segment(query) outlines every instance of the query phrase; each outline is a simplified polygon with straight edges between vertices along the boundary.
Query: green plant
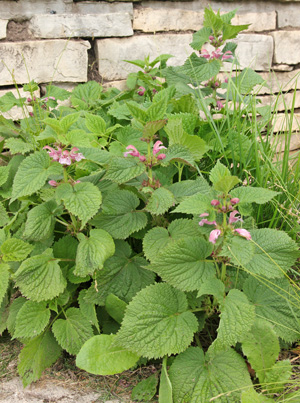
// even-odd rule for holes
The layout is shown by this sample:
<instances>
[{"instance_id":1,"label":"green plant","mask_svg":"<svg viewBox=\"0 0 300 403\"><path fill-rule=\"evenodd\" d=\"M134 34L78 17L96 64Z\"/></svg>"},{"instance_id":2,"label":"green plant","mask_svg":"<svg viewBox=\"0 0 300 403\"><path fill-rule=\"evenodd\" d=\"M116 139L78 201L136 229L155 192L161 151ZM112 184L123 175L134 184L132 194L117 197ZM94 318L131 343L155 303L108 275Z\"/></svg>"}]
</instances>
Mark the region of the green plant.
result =
<instances>
[{"instance_id":1,"label":"green plant","mask_svg":"<svg viewBox=\"0 0 300 403\"><path fill-rule=\"evenodd\" d=\"M137 61L148 73L165 76L167 81L153 93L148 76L140 72L130 78L134 84L128 93L113 89L105 93L99 84L91 82L77 86L70 94L54 86L48 86L46 98L30 100L34 109L33 116L22 120L19 126L2 119L8 164L0 167L1 202L0 263L0 333L6 330L23 343L18 369L25 386L38 379L44 369L53 364L64 350L75 356L78 367L94 374L114 374L151 360L162 360L159 389L160 402L248 402L281 401L279 396L290 377L291 365L288 360L277 362L281 342L290 344L299 340L300 326L299 290L295 268L299 254L298 245L286 232L271 228L258 227L256 219L263 210L282 195L259 178L262 150L269 152L269 145L258 143L250 113L256 105L255 98L247 95L262 79L249 68L222 85L225 93L221 95L216 89L223 55L234 55L235 46L227 44L213 57L198 57L194 52L182 68L164 68L163 63L169 55L153 61ZM230 23L234 12L222 16L206 9L204 28L195 34L192 46L199 50L208 39L217 49L226 40L234 37L247 26L234 27ZM156 392L158 378L154 376L135 389L134 396L151 398ZM220 96L226 101L220 122L213 119ZM240 147L252 140L251 154L239 153ZM142 96L135 92L142 82L149 86ZM248 103L229 109L229 103L246 99ZM59 106L56 99L70 99L70 106ZM249 167L255 186L247 186ZM207 114L208 120L199 118L199 108ZM255 373L252 383L246 361ZM255 167L249 162L256 153ZM160 61L159 70L153 70ZM211 82L202 86L203 80Z\"/></svg>"}]
</instances>

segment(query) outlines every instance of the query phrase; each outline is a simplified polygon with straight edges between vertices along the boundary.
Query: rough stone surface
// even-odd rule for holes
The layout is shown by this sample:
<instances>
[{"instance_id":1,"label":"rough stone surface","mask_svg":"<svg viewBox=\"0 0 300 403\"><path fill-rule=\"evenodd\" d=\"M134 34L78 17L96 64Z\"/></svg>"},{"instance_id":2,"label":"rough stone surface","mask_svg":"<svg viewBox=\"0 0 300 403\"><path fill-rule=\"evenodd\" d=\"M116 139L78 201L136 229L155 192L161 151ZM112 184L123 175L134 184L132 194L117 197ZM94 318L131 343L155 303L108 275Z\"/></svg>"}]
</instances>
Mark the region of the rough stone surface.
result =
<instances>
[{"instance_id":1,"label":"rough stone surface","mask_svg":"<svg viewBox=\"0 0 300 403\"><path fill-rule=\"evenodd\" d=\"M18 120L29 116L29 112L33 111L31 106L27 106L23 109L19 107L15 106L9 111L4 113L0 112L0 116L1 115L7 119ZM24 92L22 88L19 89L19 95L16 88L12 88L10 89L0 90L0 97L4 96L7 92L12 92L14 96L18 99L20 94L21 97L27 97L31 96L29 92ZM39 90L34 92L34 94L37 98L40 97L40 92Z\"/></svg>"},{"instance_id":2,"label":"rough stone surface","mask_svg":"<svg viewBox=\"0 0 300 403\"><path fill-rule=\"evenodd\" d=\"M140 68L122 61L125 59L127 60L142 59L150 54L150 61L163 53L167 53L175 56L168 61L168 65L181 65L193 51L189 45L193 39L191 34L166 34L162 35L142 35L129 38L117 38L97 40L95 49L98 62L100 75L106 80L119 80L126 79L128 73L138 71Z\"/></svg>"},{"instance_id":3,"label":"rough stone surface","mask_svg":"<svg viewBox=\"0 0 300 403\"><path fill-rule=\"evenodd\" d=\"M276 29L276 11L269 11L271 12L249 13L238 13L232 20L232 24L237 25L251 24L246 32L256 32L267 31Z\"/></svg>"},{"instance_id":4,"label":"rough stone surface","mask_svg":"<svg viewBox=\"0 0 300 403\"><path fill-rule=\"evenodd\" d=\"M277 111L281 111L290 110L294 104L294 109L300 108L300 91L296 91L295 97L295 101L294 98L294 93L288 93L280 95L274 96L267 96L259 97L262 103L260 104L263 106L267 105L271 105L272 107L276 108Z\"/></svg>"},{"instance_id":5,"label":"rough stone surface","mask_svg":"<svg viewBox=\"0 0 300 403\"><path fill-rule=\"evenodd\" d=\"M126 80L120 80L118 81L111 81L103 84L103 88L105 89L112 88L116 88L120 90L120 91L124 91L128 89L126 84Z\"/></svg>"},{"instance_id":6,"label":"rough stone surface","mask_svg":"<svg viewBox=\"0 0 300 403\"><path fill-rule=\"evenodd\" d=\"M1 19L0 20L0 39L2 39L6 38L6 32L8 21L9 20Z\"/></svg>"},{"instance_id":7,"label":"rough stone surface","mask_svg":"<svg viewBox=\"0 0 300 403\"><path fill-rule=\"evenodd\" d=\"M43 41L39 41L19 42L15 43L9 42L0 42L0 70L0 86L9 85L14 83L11 73L8 69L13 69L16 83L22 84L34 79L37 83L57 81L58 82L85 82L87 79L87 64L88 62L87 51L90 47L90 43L86 41L48 40ZM26 70L26 66L29 73L29 78Z\"/></svg>"},{"instance_id":8,"label":"rough stone surface","mask_svg":"<svg viewBox=\"0 0 300 403\"><path fill-rule=\"evenodd\" d=\"M260 94L274 94L282 91L286 92L295 89L300 90L300 69L296 70L289 72L282 72L259 73L262 77L267 83L269 87L263 87L259 89L259 95Z\"/></svg>"},{"instance_id":9,"label":"rough stone surface","mask_svg":"<svg viewBox=\"0 0 300 403\"><path fill-rule=\"evenodd\" d=\"M294 117L292 124L291 125L290 118L290 117L283 113L281 113L276 115L273 122L273 129L274 133L276 133L282 131L288 131L291 129L292 132L299 132L300 130L300 114L295 112Z\"/></svg>"},{"instance_id":10,"label":"rough stone surface","mask_svg":"<svg viewBox=\"0 0 300 403\"><path fill-rule=\"evenodd\" d=\"M204 13L200 12L178 9L164 9L140 8L134 10L133 29L136 30L140 30L143 32L175 31L186 31L190 30L197 31L202 27Z\"/></svg>"},{"instance_id":11,"label":"rough stone surface","mask_svg":"<svg viewBox=\"0 0 300 403\"><path fill-rule=\"evenodd\" d=\"M300 45L300 31L279 31L271 33L273 34L275 47L274 52L274 62L279 63L296 64L300 63L300 51L299 53Z\"/></svg>"},{"instance_id":12,"label":"rough stone surface","mask_svg":"<svg viewBox=\"0 0 300 403\"><path fill-rule=\"evenodd\" d=\"M133 35L130 13L117 13L103 14L98 14L85 14L81 15L75 14L70 14L48 15L42 14L36 15L31 19L29 27L33 35L37 38L58 38L81 37L124 37Z\"/></svg>"},{"instance_id":13,"label":"rough stone surface","mask_svg":"<svg viewBox=\"0 0 300 403\"><path fill-rule=\"evenodd\" d=\"M284 135L277 135L274 139L273 143L276 145L276 151L277 153L284 152L286 141L286 136ZM289 143L289 149L290 151L297 150L300 148L300 133L295 133L290 136Z\"/></svg>"},{"instance_id":14,"label":"rough stone surface","mask_svg":"<svg viewBox=\"0 0 300 403\"><path fill-rule=\"evenodd\" d=\"M273 40L272 36L267 35L255 34L240 34L234 41L238 43L236 54L238 58L240 64L242 68L250 67L258 71L268 71L270 68L272 63L273 49Z\"/></svg>"},{"instance_id":15,"label":"rough stone surface","mask_svg":"<svg viewBox=\"0 0 300 403\"><path fill-rule=\"evenodd\" d=\"M279 10L278 15L278 27L281 28L290 27L299 28L300 26L299 11L295 10L295 5L286 5L285 7Z\"/></svg>"}]
</instances>

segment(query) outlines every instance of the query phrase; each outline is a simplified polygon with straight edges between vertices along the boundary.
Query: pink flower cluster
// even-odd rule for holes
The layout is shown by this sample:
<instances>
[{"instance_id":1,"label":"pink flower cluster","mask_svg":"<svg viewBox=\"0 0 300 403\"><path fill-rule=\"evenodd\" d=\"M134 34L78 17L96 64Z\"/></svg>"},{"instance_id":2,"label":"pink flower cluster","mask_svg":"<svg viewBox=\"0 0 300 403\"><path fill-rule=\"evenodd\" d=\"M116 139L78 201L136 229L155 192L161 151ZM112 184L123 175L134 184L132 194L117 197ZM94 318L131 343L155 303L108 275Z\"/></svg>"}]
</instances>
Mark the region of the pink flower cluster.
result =
<instances>
[{"instance_id":1,"label":"pink flower cluster","mask_svg":"<svg viewBox=\"0 0 300 403\"><path fill-rule=\"evenodd\" d=\"M129 155L136 157L138 157L141 162L145 162L146 161L146 157L145 156L140 154L138 150L132 145L130 145L126 147L126 150L131 150L129 151L124 152L124 157L126 157ZM153 156L157 156L155 157L159 160L162 160L167 156L163 153L159 153L161 154L157 155L160 151L161 149L165 149L167 148L162 145L163 143L160 141L156 141L154 145L153 146Z\"/></svg>"},{"instance_id":2,"label":"pink flower cluster","mask_svg":"<svg viewBox=\"0 0 300 403\"><path fill-rule=\"evenodd\" d=\"M71 151L64 150L64 152L59 146L57 150L49 146L46 146L42 148L45 149L49 150L48 153L52 160L57 161L61 164L64 165L72 165L70 164L74 161L78 161L77 162L85 158L82 153L78 153L79 149L75 147L72 148Z\"/></svg>"},{"instance_id":3,"label":"pink flower cluster","mask_svg":"<svg viewBox=\"0 0 300 403\"><path fill-rule=\"evenodd\" d=\"M208 221L207 218L202 217L208 217L210 213L203 213L199 215L202 219L199 223L200 226L208 225L212 225L216 227L215 229L210 232L209 238L209 242L215 244L218 238L222 233L222 229L218 227L217 221ZM239 221L243 223L243 221L237 210L232 210L229 215L228 224L229 226ZM243 228L235 229L231 227L232 230L241 236L247 239L247 240L251 240L251 236L250 232ZM211 206L217 207L220 205L220 201L214 198L211 202ZM233 198L229 201L231 205L235 205L239 203L239 198ZM223 211L223 208L217 210L219 211Z\"/></svg>"},{"instance_id":4,"label":"pink flower cluster","mask_svg":"<svg viewBox=\"0 0 300 403\"><path fill-rule=\"evenodd\" d=\"M225 61L233 58L233 55L231 51L226 51L224 54L219 47L216 50L212 51L211 55L208 50L204 49L202 49L200 53L200 57L202 57L208 60L220 60Z\"/></svg>"},{"instance_id":5,"label":"pink flower cluster","mask_svg":"<svg viewBox=\"0 0 300 403\"><path fill-rule=\"evenodd\" d=\"M48 180L48 184L53 187L55 187L59 186L59 183L54 180L50 180L49 182ZM80 183L82 182L79 180L76 181L74 181L75 184Z\"/></svg>"}]
</instances>

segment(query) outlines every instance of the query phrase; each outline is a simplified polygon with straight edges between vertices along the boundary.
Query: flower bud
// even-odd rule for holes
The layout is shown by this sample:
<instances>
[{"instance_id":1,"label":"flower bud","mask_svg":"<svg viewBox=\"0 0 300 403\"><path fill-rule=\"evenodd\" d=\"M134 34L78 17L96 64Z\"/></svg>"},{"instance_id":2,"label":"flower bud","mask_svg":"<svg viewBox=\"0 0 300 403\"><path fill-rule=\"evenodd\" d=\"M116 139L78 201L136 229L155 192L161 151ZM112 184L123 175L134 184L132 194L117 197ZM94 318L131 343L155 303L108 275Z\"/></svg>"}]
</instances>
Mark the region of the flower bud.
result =
<instances>
[{"instance_id":1,"label":"flower bud","mask_svg":"<svg viewBox=\"0 0 300 403\"><path fill-rule=\"evenodd\" d=\"M214 199L211 201L211 205L214 206L218 206L220 204L219 200L215 199Z\"/></svg>"},{"instance_id":2,"label":"flower bud","mask_svg":"<svg viewBox=\"0 0 300 403\"><path fill-rule=\"evenodd\" d=\"M57 187L58 185L58 184L55 180L52 180L48 181L48 184L53 187Z\"/></svg>"},{"instance_id":3,"label":"flower bud","mask_svg":"<svg viewBox=\"0 0 300 403\"><path fill-rule=\"evenodd\" d=\"M146 90L144 87L140 86L138 89L137 93L139 96L143 96Z\"/></svg>"},{"instance_id":4,"label":"flower bud","mask_svg":"<svg viewBox=\"0 0 300 403\"><path fill-rule=\"evenodd\" d=\"M239 203L240 201L240 199L238 198L232 198L230 201L232 205L235 205Z\"/></svg>"}]
</instances>

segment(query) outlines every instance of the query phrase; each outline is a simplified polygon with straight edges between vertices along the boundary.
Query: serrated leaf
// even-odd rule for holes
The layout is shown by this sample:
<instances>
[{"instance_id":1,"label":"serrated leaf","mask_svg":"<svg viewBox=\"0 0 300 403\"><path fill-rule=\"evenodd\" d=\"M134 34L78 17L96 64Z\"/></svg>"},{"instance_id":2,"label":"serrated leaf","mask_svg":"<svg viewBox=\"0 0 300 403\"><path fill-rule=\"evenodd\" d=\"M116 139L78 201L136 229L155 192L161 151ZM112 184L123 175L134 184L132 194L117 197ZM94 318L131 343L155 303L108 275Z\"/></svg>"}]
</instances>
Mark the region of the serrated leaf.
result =
<instances>
[{"instance_id":1,"label":"serrated leaf","mask_svg":"<svg viewBox=\"0 0 300 403\"><path fill-rule=\"evenodd\" d=\"M175 205L175 199L172 193L168 190L166 188L160 187L153 192L146 206L146 210L148 211L153 215L160 215L165 213L171 207Z\"/></svg>"},{"instance_id":2,"label":"serrated leaf","mask_svg":"<svg viewBox=\"0 0 300 403\"><path fill-rule=\"evenodd\" d=\"M107 312L116 322L121 324L121 323L123 319L124 315L127 305L126 303L116 296L112 294L109 294L106 299L105 303L105 307Z\"/></svg>"},{"instance_id":3,"label":"serrated leaf","mask_svg":"<svg viewBox=\"0 0 300 403\"><path fill-rule=\"evenodd\" d=\"M115 251L115 247L114 242L111 236L106 231L99 229L92 229L90 232L90 236L86 237L82 234L80 234L80 242L77 249L76 260L76 267L73 274L84 277L89 274L93 274L97 270L101 270L106 259L113 255Z\"/></svg>"},{"instance_id":4,"label":"serrated leaf","mask_svg":"<svg viewBox=\"0 0 300 403\"><path fill-rule=\"evenodd\" d=\"M250 242L244 238L236 234L236 235L228 239L225 239L223 245L221 252L221 255L230 258L235 265L244 267L253 257L255 252L255 247L254 243Z\"/></svg>"},{"instance_id":5,"label":"serrated leaf","mask_svg":"<svg viewBox=\"0 0 300 403\"><path fill-rule=\"evenodd\" d=\"M235 176L226 176L218 182L213 185L215 186L213 186L215 190L228 194L232 188L240 182L241 182L239 178Z\"/></svg>"},{"instance_id":6,"label":"serrated leaf","mask_svg":"<svg viewBox=\"0 0 300 403\"><path fill-rule=\"evenodd\" d=\"M144 259L138 256L131 258L131 249L127 243L123 241L116 241L116 250L115 255L107 260L104 265L104 268L96 274L97 287L93 284L89 290L86 299L100 305L105 305L105 300L109 294L113 294L128 303L140 290L154 282L155 278L155 274L143 268L143 267L147 266L147 261Z\"/></svg>"},{"instance_id":7,"label":"serrated leaf","mask_svg":"<svg viewBox=\"0 0 300 403\"><path fill-rule=\"evenodd\" d=\"M274 191L264 188L256 187L252 187L246 186L248 187L240 187L236 188L230 192L232 197L241 199L239 203L252 203L263 204L268 202L271 200L281 192L278 192Z\"/></svg>"},{"instance_id":8,"label":"serrated leaf","mask_svg":"<svg viewBox=\"0 0 300 403\"><path fill-rule=\"evenodd\" d=\"M266 370L265 376L266 388L268 392L274 394L280 393L284 390L286 385L290 379L292 374L292 366L290 360L283 360L275 363L273 367L267 371Z\"/></svg>"},{"instance_id":9,"label":"serrated leaf","mask_svg":"<svg viewBox=\"0 0 300 403\"><path fill-rule=\"evenodd\" d=\"M288 342L292 342L300 338L300 320L299 297L293 289L286 278L278 279L274 283L267 279L262 278L260 282L251 276L244 283L243 289L250 302L254 304L257 317L265 320L271 323L277 335Z\"/></svg>"},{"instance_id":10,"label":"serrated leaf","mask_svg":"<svg viewBox=\"0 0 300 403\"><path fill-rule=\"evenodd\" d=\"M62 173L62 167L59 163L51 162L48 153L43 150L30 155L26 159L22 161L16 174L13 182L12 193L12 197L11 201L13 201L20 197L30 195L42 188L46 181L49 176L54 174L58 174Z\"/></svg>"},{"instance_id":11,"label":"serrated leaf","mask_svg":"<svg viewBox=\"0 0 300 403\"><path fill-rule=\"evenodd\" d=\"M158 255L165 249L167 245L172 243L177 240L184 239L188 237L194 237L199 235L198 227L194 221L186 219L179 219L175 220L169 225L168 230L164 228L160 227L156 227L147 232L143 240L143 248L145 255L150 261L155 260Z\"/></svg>"},{"instance_id":12,"label":"serrated leaf","mask_svg":"<svg viewBox=\"0 0 300 403\"><path fill-rule=\"evenodd\" d=\"M132 116L137 120L142 123L145 123L147 120L147 113L145 109L141 108L139 104L138 103L133 101L130 101L126 103L126 105Z\"/></svg>"},{"instance_id":13,"label":"serrated leaf","mask_svg":"<svg viewBox=\"0 0 300 403\"><path fill-rule=\"evenodd\" d=\"M30 300L25 302L25 303L18 312L15 325L14 338L19 338L30 339L35 337L39 335L45 328L49 322L50 318L50 310L47 306L46 302L40 302L38 303Z\"/></svg>"},{"instance_id":14,"label":"serrated leaf","mask_svg":"<svg viewBox=\"0 0 300 403\"><path fill-rule=\"evenodd\" d=\"M100 334L100 329L97 317L95 306L96 305L85 300L85 298L87 291L88 290L84 289L82 290L81 290L78 296L78 299L79 307L83 316L88 320L90 324L94 325L97 329Z\"/></svg>"},{"instance_id":15,"label":"serrated leaf","mask_svg":"<svg viewBox=\"0 0 300 403\"><path fill-rule=\"evenodd\" d=\"M182 352L189 346L198 327L198 323L196 318L193 313L187 311L188 305L185 294L165 283L161 283L148 286L138 293L129 304L126 310L124 319L120 330L117 335L117 343L138 354L150 358L157 358Z\"/></svg>"},{"instance_id":16,"label":"serrated leaf","mask_svg":"<svg viewBox=\"0 0 300 403\"><path fill-rule=\"evenodd\" d=\"M15 138L11 137L11 138L6 139L5 143L5 147L9 149L11 154L13 155L16 154L25 154L28 152L33 150L33 146L30 144L25 142L21 139L19 138Z\"/></svg>"},{"instance_id":17,"label":"serrated leaf","mask_svg":"<svg viewBox=\"0 0 300 403\"><path fill-rule=\"evenodd\" d=\"M184 291L191 291L199 289L203 282L215 276L215 267L213 261L207 261L207 257L212 253L212 244L199 237L190 237L190 238L178 240L167 246L153 261L149 268L155 272L165 281L177 288Z\"/></svg>"},{"instance_id":18,"label":"serrated leaf","mask_svg":"<svg viewBox=\"0 0 300 403\"><path fill-rule=\"evenodd\" d=\"M198 347L191 347L177 357L176 357L169 371L170 377L173 387L175 403L183 403L187 402L194 403L200 403L212 401L211 399L224 403L231 402L239 402L241 390L251 387L252 383L245 363L241 356L232 349L221 351L213 355L207 353L205 358L202 350ZM230 397L226 396L230 391Z\"/></svg>"},{"instance_id":19,"label":"serrated leaf","mask_svg":"<svg viewBox=\"0 0 300 403\"><path fill-rule=\"evenodd\" d=\"M61 349L51 332L48 331L30 341L22 350L19 356L18 372L22 378L23 386L26 387L31 383L37 380L41 377L43 371L54 363L55 363L61 353Z\"/></svg>"},{"instance_id":20,"label":"serrated leaf","mask_svg":"<svg viewBox=\"0 0 300 403\"><path fill-rule=\"evenodd\" d=\"M217 75L221 68L221 63L217 60L213 60L207 61L205 58L197 56L195 53L192 53L186 61L182 67L180 67L180 72L181 72L189 77L199 85L202 82L208 80L212 77Z\"/></svg>"},{"instance_id":21,"label":"serrated leaf","mask_svg":"<svg viewBox=\"0 0 300 403\"><path fill-rule=\"evenodd\" d=\"M145 172L145 165L140 162L135 158L116 157L110 161L105 178L117 183L120 184L124 183L140 175Z\"/></svg>"},{"instance_id":22,"label":"serrated leaf","mask_svg":"<svg viewBox=\"0 0 300 403\"><path fill-rule=\"evenodd\" d=\"M118 347L115 343L116 335L105 335L103 334L98 336L94 336L83 345L76 359L76 365L80 368L90 373L98 375L111 375L122 372L131 368L139 360L139 356L121 347Z\"/></svg>"},{"instance_id":23,"label":"serrated leaf","mask_svg":"<svg viewBox=\"0 0 300 403\"><path fill-rule=\"evenodd\" d=\"M177 162L177 161L188 165L193 166L195 165L195 161L193 157L192 153L187 146L185 146L178 144L174 144L170 146L169 146L167 150L166 151L166 157L163 161L161 165L166 166L171 162Z\"/></svg>"},{"instance_id":24,"label":"serrated leaf","mask_svg":"<svg viewBox=\"0 0 300 403\"><path fill-rule=\"evenodd\" d=\"M3 207L3 203L0 202L0 227L4 227L9 221L9 217L4 206Z\"/></svg>"},{"instance_id":25,"label":"serrated leaf","mask_svg":"<svg viewBox=\"0 0 300 403\"><path fill-rule=\"evenodd\" d=\"M225 23L224 25L223 32L223 39L224 41L230 39L236 38L239 32L244 31L242 30L247 30L250 24L240 25L233 25Z\"/></svg>"},{"instance_id":26,"label":"serrated leaf","mask_svg":"<svg viewBox=\"0 0 300 403\"><path fill-rule=\"evenodd\" d=\"M132 233L140 230L146 226L147 222L147 217L144 212L136 210L140 202L137 196L132 192L125 190L115 190L117 191L110 192L104 201L101 213L97 214L92 221L92 224L107 231L109 233L116 239L125 239Z\"/></svg>"},{"instance_id":27,"label":"serrated leaf","mask_svg":"<svg viewBox=\"0 0 300 403\"><path fill-rule=\"evenodd\" d=\"M153 398L156 393L157 386L158 382L158 378L156 374L154 374L139 382L133 389L131 394L131 398L134 400L141 401L149 401Z\"/></svg>"},{"instance_id":28,"label":"serrated leaf","mask_svg":"<svg viewBox=\"0 0 300 403\"><path fill-rule=\"evenodd\" d=\"M221 304L221 309L220 321L218 329L218 336L217 340L224 346L235 346L235 344L243 338L244 334L248 332L251 328L255 318L255 308L248 300L246 296L243 292L236 289L231 289L225 299Z\"/></svg>"},{"instance_id":29,"label":"serrated leaf","mask_svg":"<svg viewBox=\"0 0 300 403\"><path fill-rule=\"evenodd\" d=\"M189 197L188 197L179 204L173 211L174 213L178 212L180 213L195 214L201 214L204 212L212 212L211 200L213 199L213 195L212 193L206 194L198 193L194 195Z\"/></svg>"},{"instance_id":30,"label":"serrated leaf","mask_svg":"<svg viewBox=\"0 0 300 403\"><path fill-rule=\"evenodd\" d=\"M197 193L207 194L211 194L211 189L206 180L205 179L200 177L195 180L187 180L180 182L178 182L174 183L167 188L173 193L175 197L177 202L180 202L184 200L184 199Z\"/></svg>"},{"instance_id":31,"label":"serrated leaf","mask_svg":"<svg viewBox=\"0 0 300 403\"><path fill-rule=\"evenodd\" d=\"M160 120L165 118L168 102L168 93L166 92L161 94L160 99L154 98L152 103L148 109L147 110L147 121L155 121Z\"/></svg>"},{"instance_id":32,"label":"serrated leaf","mask_svg":"<svg viewBox=\"0 0 300 403\"><path fill-rule=\"evenodd\" d=\"M35 241L43 240L49 238L52 234L54 229L55 223L55 213L57 208L57 204L54 200L50 200L35 207L28 212L27 219L25 224L25 228L23 236L27 239Z\"/></svg>"},{"instance_id":33,"label":"serrated leaf","mask_svg":"<svg viewBox=\"0 0 300 403\"><path fill-rule=\"evenodd\" d=\"M10 167L8 165L6 166L0 166L0 186L1 186L6 183L7 180L9 176Z\"/></svg>"},{"instance_id":34,"label":"serrated leaf","mask_svg":"<svg viewBox=\"0 0 300 403\"><path fill-rule=\"evenodd\" d=\"M143 137L146 138L150 138L152 139L155 134L166 124L167 120L165 119L161 120L151 121L147 123L146 124L143 129Z\"/></svg>"},{"instance_id":35,"label":"serrated leaf","mask_svg":"<svg viewBox=\"0 0 300 403\"><path fill-rule=\"evenodd\" d=\"M24 297L19 297L15 299L14 299L9 307L9 313L7 319L7 324L6 322L7 329L11 335L13 337L15 329L15 324L17 315L22 306L25 304L26 300L26 298Z\"/></svg>"},{"instance_id":36,"label":"serrated leaf","mask_svg":"<svg viewBox=\"0 0 300 403\"><path fill-rule=\"evenodd\" d=\"M73 186L68 183L61 184L56 191L56 196L58 200L63 200L65 206L67 210L79 218L82 222L82 228L87 222L87 221L95 215L99 209L102 201L101 193L98 188L91 183L87 182L83 183L77 183Z\"/></svg>"},{"instance_id":37,"label":"serrated leaf","mask_svg":"<svg viewBox=\"0 0 300 403\"><path fill-rule=\"evenodd\" d=\"M274 403L274 400L264 395L260 394L259 394L255 391L256 390L252 388L242 392L241 397L241 403L267 403L272 402Z\"/></svg>"},{"instance_id":38,"label":"serrated leaf","mask_svg":"<svg viewBox=\"0 0 300 403\"><path fill-rule=\"evenodd\" d=\"M283 277L288 270L294 265L297 258L299 258L299 250L297 245L285 232L274 229L265 228L263 229L256 229L251 231L252 240L255 246L254 253L252 259L243 265L243 266L252 273L261 274L269 278L274 278Z\"/></svg>"},{"instance_id":39,"label":"serrated leaf","mask_svg":"<svg viewBox=\"0 0 300 403\"><path fill-rule=\"evenodd\" d=\"M209 36L211 35L212 31L210 27L205 27L193 34L193 40L191 44L189 45L195 50L196 50L200 51L205 43L209 41Z\"/></svg>"},{"instance_id":40,"label":"serrated leaf","mask_svg":"<svg viewBox=\"0 0 300 403\"><path fill-rule=\"evenodd\" d=\"M105 133L106 129L106 124L103 118L100 116L88 113L86 113L85 116L85 123L87 128L93 133L97 133L97 135L100 135Z\"/></svg>"},{"instance_id":41,"label":"serrated leaf","mask_svg":"<svg viewBox=\"0 0 300 403\"><path fill-rule=\"evenodd\" d=\"M9 238L2 244L0 249L3 256L2 257L3 261L7 262L14 261L21 261L25 259L30 254L34 247L30 244L21 240L22 239L13 238Z\"/></svg>"},{"instance_id":42,"label":"serrated leaf","mask_svg":"<svg viewBox=\"0 0 300 403\"><path fill-rule=\"evenodd\" d=\"M57 296L64 291L67 284L65 279L62 274L58 261L52 258L51 256L43 254L31 257L24 261L20 266L14 276L15 280L23 295L32 300L37 302L49 300Z\"/></svg>"},{"instance_id":43,"label":"serrated leaf","mask_svg":"<svg viewBox=\"0 0 300 403\"><path fill-rule=\"evenodd\" d=\"M275 363L279 355L280 349L278 338L271 325L267 322L260 319L256 319L250 331L246 333L244 338L241 341L243 353L246 356L252 367L255 371L260 383L263 383L265 379L266 371L270 369Z\"/></svg>"},{"instance_id":44,"label":"serrated leaf","mask_svg":"<svg viewBox=\"0 0 300 403\"><path fill-rule=\"evenodd\" d=\"M77 251L78 243L77 239L76 239L70 235L68 235L61 238L56 242L54 243L53 248L53 253L55 258L68 259L72 260L69 262L61 261L60 263L62 266L67 265L73 266L76 256Z\"/></svg>"},{"instance_id":45,"label":"serrated leaf","mask_svg":"<svg viewBox=\"0 0 300 403\"><path fill-rule=\"evenodd\" d=\"M78 354L83 344L92 337L93 337L93 333L91 325L87 319L81 313L80 309L76 308L69 308L65 313L65 319L57 319L52 326L52 330L55 337L58 342L68 353L73 354Z\"/></svg>"},{"instance_id":46,"label":"serrated leaf","mask_svg":"<svg viewBox=\"0 0 300 403\"><path fill-rule=\"evenodd\" d=\"M10 268L8 264L1 263L0 266L0 279L1 277L0 286L0 306L2 302L7 290L9 284L10 274L9 270Z\"/></svg>"},{"instance_id":47,"label":"serrated leaf","mask_svg":"<svg viewBox=\"0 0 300 403\"><path fill-rule=\"evenodd\" d=\"M219 303L222 303L224 298L225 291L225 287L224 283L220 280L214 277L204 282L200 287L198 291L197 297L199 297L203 295L212 295L216 297Z\"/></svg>"}]
</instances>

